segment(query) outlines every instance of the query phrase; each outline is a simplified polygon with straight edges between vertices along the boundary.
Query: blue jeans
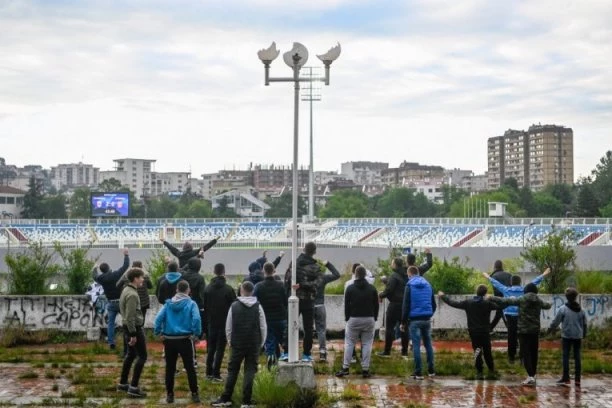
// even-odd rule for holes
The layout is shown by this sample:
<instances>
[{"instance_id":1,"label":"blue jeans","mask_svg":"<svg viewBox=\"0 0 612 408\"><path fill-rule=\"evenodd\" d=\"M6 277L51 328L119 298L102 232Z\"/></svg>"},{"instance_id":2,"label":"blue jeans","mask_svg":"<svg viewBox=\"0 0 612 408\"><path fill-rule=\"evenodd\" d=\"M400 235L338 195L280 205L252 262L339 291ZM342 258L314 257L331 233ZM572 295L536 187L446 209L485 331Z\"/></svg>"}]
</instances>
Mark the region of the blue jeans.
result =
<instances>
[{"instance_id":1,"label":"blue jeans","mask_svg":"<svg viewBox=\"0 0 612 408\"><path fill-rule=\"evenodd\" d=\"M107 327L108 345L115 345L115 326L116 318L120 311L119 302L118 300L108 301L107 308L107 314L108 320Z\"/></svg>"},{"instance_id":2,"label":"blue jeans","mask_svg":"<svg viewBox=\"0 0 612 408\"><path fill-rule=\"evenodd\" d=\"M428 371L429 375L435 373L434 368L434 355L432 346L431 331L431 324L430 320L414 320L409 322L409 331L413 345L414 363L415 364L414 371L414 375L422 375L422 365L420 349L421 339L423 339L423 344L426 350Z\"/></svg>"},{"instance_id":3,"label":"blue jeans","mask_svg":"<svg viewBox=\"0 0 612 408\"><path fill-rule=\"evenodd\" d=\"M284 339L286 331L287 321L285 320L276 320L272 321L267 321L267 334L264 346L265 346L265 352L267 356L271 356L276 354L276 350L278 345L282 346L284 352L287 352Z\"/></svg>"}]
</instances>

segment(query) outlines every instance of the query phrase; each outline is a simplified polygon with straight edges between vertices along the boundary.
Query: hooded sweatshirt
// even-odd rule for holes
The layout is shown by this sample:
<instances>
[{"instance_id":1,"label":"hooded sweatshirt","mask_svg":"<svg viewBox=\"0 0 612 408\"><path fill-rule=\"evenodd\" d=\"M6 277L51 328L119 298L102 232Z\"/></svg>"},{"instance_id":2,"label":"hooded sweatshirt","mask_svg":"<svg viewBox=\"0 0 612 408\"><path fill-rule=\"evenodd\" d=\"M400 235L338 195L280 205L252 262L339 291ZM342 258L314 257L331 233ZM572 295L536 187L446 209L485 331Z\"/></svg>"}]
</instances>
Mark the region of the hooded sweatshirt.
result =
<instances>
[{"instance_id":1,"label":"hooded sweatshirt","mask_svg":"<svg viewBox=\"0 0 612 408\"><path fill-rule=\"evenodd\" d=\"M374 286L370 284L364 279L357 279L351 286L347 288L344 301L345 319L347 321L352 317L371 317L377 320L379 309L379 305L377 291Z\"/></svg>"},{"instance_id":2,"label":"hooded sweatshirt","mask_svg":"<svg viewBox=\"0 0 612 408\"><path fill-rule=\"evenodd\" d=\"M384 290L381 292L380 297L383 298L388 298L390 303L402 303L405 289L408 278L405 267L400 267L393 270L388 280Z\"/></svg>"},{"instance_id":3,"label":"hooded sweatshirt","mask_svg":"<svg viewBox=\"0 0 612 408\"><path fill-rule=\"evenodd\" d=\"M232 287L227 284L225 276L214 276L211 280L204 293L204 306L207 322L210 328L224 329L228 312L232 304L236 299L236 295Z\"/></svg>"},{"instance_id":4,"label":"hooded sweatshirt","mask_svg":"<svg viewBox=\"0 0 612 408\"><path fill-rule=\"evenodd\" d=\"M159 304L164 305L166 300L170 299L177 293L176 288L178 283L182 277L181 273L177 272L168 272L163 275L159 279L157 283L156 296L158 300Z\"/></svg>"},{"instance_id":5,"label":"hooded sweatshirt","mask_svg":"<svg viewBox=\"0 0 612 408\"><path fill-rule=\"evenodd\" d=\"M475 296L470 299L466 299L459 301L452 299L447 295L443 295L440 299L450 306L459 309L465 310L467 317L467 323L469 334L489 334L490 330L490 318L492 310L496 310L502 307L496 303L481 296Z\"/></svg>"},{"instance_id":6,"label":"hooded sweatshirt","mask_svg":"<svg viewBox=\"0 0 612 408\"><path fill-rule=\"evenodd\" d=\"M241 349L253 347L257 349L263 347L266 338L267 330L266 320L264 312L256 297L252 296L245 297L241 296L233 303L227 316L225 328L227 340L231 347Z\"/></svg>"},{"instance_id":7,"label":"hooded sweatshirt","mask_svg":"<svg viewBox=\"0 0 612 408\"><path fill-rule=\"evenodd\" d=\"M156 335L163 335L169 339L179 339L194 336L199 337L201 334L201 323L200 314L197 306L193 300L185 293L177 293L172 299L168 299L155 318L154 331Z\"/></svg>"},{"instance_id":8,"label":"hooded sweatshirt","mask_svg":"<svg viewBox=\"0 0 612 408\"><path fill-rule=\"evenodd\" d=\"M519 309L518 320L518 334L534 334L540 332L540 317L542 309L549 309L553 306L549 303L542 301L535 292L530 291L519 298L492 298L503 306L510 305L518 305ZM537 292L537 287L531 283L526 286L527 290L531 285Z\"/></svg>"},{"instance_id":9,"label":"hooded sweatshirt","mask_svg":"<svg viewBox=\"0 0 612 408\"><path fill-rule=\"evenodd\" d=\"M143 284L137 288L138 295L139 294L141 309L148 309L150 306L150 301L149 294L148 290L152 288L153 286L149 275L145 269L141 268L144 273L144 280ZM121 292L126 284L129 282L127 278L127 270L119 280L116 284L117 287Z\"/></svg>"},{"instance_id":10,"label":"hooded sweatshirt","mask_svg":"<svg viewBox=\"0 0 612 408\"><path fill-rule=\"evenodd\" d=\"M192 258L188 261L187 266L182 275L182 278L188 282L191 290L191 296L198 306L199 309L204 310L204 293L206 284L203 276L199 272L201 266L201 262L199 258Z\"/></svg>"},{"instance_id":11,"label":"hooded sweatshirt","mask_svg":"<svg viewBox=\"0 0 612 408\"><path fill-rule=\"evenodd\" d=\"M494 288L494 292L496 296L503 296L504 298L515 297L521 297L524 292L524 287L520 285L508 286L502 284L499 280L489 277L489 280ZM509 306L504 309L504 314L508 316L518 316L519 311L517 306ZM543 281L544 275L542 274L530 282L533 284L538 285Z\"/></svg>"},{"instance_id":12,"label":"hooded sweatshirt","mask_svg":"<svg viewBox=\"0 0 612 408\"><path fill-rule=\"evenodd\" d=\"M550 330L556 329L561 323L562 327L562 337L568 339L581 339L586 337L587 329L587 320L585 312L581 308L580 304L576 302L569 302L562 306L558 311L550 326Z\"/></svg>"}]
</instances>

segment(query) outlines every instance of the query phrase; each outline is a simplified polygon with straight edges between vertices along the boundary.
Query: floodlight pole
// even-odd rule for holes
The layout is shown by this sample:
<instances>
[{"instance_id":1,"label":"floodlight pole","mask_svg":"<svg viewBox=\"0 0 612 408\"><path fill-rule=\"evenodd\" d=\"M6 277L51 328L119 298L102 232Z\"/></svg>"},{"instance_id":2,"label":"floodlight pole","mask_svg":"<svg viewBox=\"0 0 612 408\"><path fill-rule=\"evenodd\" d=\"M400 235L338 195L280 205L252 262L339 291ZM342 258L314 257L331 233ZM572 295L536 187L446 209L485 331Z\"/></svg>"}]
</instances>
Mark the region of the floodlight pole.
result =
<instances>
[{"instance_id":1,"label":"floodlight pole","mask_svg":"<svg viewBox=\"0 0 612 408\"><path fill-rule=\"evenodd\" d=\"M288 362L292 363L299 361L298 355L299 347L299 301L296 294L296 273L298 233L298 195L299 191L298 178L298 155L299 121L300 82L305 82L322 81L329 86L329 67L333 61L340 53L338 45L338 54L330 60L322 60L326 67L324 78L300 78L299 74L302 66L306 61L308 57L307 50L302 46L305 52L305 59L302 63L303 58L299 50L294 52L296 43L291 54L293 75L292 77L280 77L274 78L270 77L269 72L270 65L273 59L278 55L278 50L274 56L269 53L265 53L259 56L264 65L264 75L265 85L268 86L270 82L294 82L294 104L293 167L292 214L292 246L291 269L291 295L288 300ZM275 49L275 44L274 42L268 52ZM284 61L289 65L289 60Z\"/></svg>"},{"instance_id":2,"label":"floodlight pole","mask_svg":"<svg viewBox=\"0 0 612 408\"><path fill-rule=\"evenodd\" d=\"M315 206L314 201L314 160L313 137L313 102L322 100L321 99L320 95L313 94L313 77L313 67L306 67L309 71L308 78L311 80L308 94L302 96L302 101L308 101L310 109L310 152L309 175L308 211L308 218L311 223L314 219L314 210Z\"/></svg>"}]
</instances>

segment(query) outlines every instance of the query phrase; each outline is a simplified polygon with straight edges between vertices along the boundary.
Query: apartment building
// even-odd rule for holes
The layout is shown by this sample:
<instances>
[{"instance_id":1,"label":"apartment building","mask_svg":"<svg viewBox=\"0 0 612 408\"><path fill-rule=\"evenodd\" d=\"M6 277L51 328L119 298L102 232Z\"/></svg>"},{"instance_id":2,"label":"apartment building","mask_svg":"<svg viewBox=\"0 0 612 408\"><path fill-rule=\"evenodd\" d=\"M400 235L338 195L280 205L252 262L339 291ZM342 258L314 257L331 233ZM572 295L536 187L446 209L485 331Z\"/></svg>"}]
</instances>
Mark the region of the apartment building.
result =
<instances>
[{"instance_id":1,"label":"apartment building","mask_svg":"<svg viewBox=\"0 0 612 408\"><path fill-rule=\"evenodd\" d=\"M436 184L444 181L445 177L445 169L440 166L422 165L415 162L407 162L405 161L400 164L398 168L390 168L381 171L381 184L388 186L395 186L399 187L404 186L408 186L414 183L431 183Z\"/></svg>"},{"instance_id":2,"label":"apartment building","mask_svg":"<svg viewBox=\"0 0 612 408\"><path fill-rule=\"evenodd\" d=\"M497 189L509 178L516 179L518 186L522 187L526 186L535 191L540 190L549 184L563 183L568 184L573 184L573 129L555 125L537 125L529 126L528 131L508 129L503 136L490 137L487 142L488 176L488 185L490 189Z\"/></svg>"},{"instance_id":3,"label":"apartment building","mask_svg":"<svg viewBox=\"0 0 612 408\"><path fill-rule=\"evenodd\" d=\"M99 168L92 165L79 162L80 163L60 164L51 168L50 175L52 185L59 190L63 188L88 187L93 187L99 185Z\"/></svg>"},{"instance_id":4,"label":"apartment building","mask_svg":"<svg viewBox=\"0 0 612 408\"><path fill-rule=\"evenodd\" d=\"M572 184L574 180L573 145L573 130L562 126L550 125L539 125L531 125L528 130L529 136L529 183L532 189L536 191L543 189L547 184Z\"/></svg>"},{"instance_id":5,"label":"apartment building","mask_svg":"<svg viewBox=\"0 0 612 408\"><path fill-rule=\"evenodd\" d=\"M368 185L377 185L381 183L381 172L389 168L389 164L381 162L357 161L352 162L346 162L341 164L341 175L348 179L353 181L357 184Z\"/></svg>"}]
</instances>

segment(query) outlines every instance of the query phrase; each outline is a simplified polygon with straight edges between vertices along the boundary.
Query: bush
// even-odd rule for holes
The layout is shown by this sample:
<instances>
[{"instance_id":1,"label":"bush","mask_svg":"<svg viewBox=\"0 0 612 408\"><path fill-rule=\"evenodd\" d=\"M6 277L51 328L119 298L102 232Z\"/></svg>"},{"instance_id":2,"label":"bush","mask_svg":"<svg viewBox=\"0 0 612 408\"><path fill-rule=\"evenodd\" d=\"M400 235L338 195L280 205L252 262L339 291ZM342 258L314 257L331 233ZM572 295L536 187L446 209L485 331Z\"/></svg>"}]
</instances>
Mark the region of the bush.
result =
<instances>
[{"instance_id":1,"label":"bush","mask_svg":"<svg viewBox=\"0 0 612 408\"><path fill-rule=\"evenodd\" d=\"M482 283L484 280L480 278L473 268L466 266L460 262L458 257L454 257L449 263L447 260L441 261L437 258L434 258L433 267L424 276L429 281L433 288L435 293L442 291L448 294L469 294L474 293L476 282Z\"/></svg>"},{"instance_id":2,"label":"bush","mask_svg":"<svg viewBox=\"0 0 612 408\"><path fill-rule=\"evenodd\" d=\"M9 286L9 293L19 295L41 295L47 293L48 284L49 280L56 276L60 269L59 265L54 264L54 253L43 248L42 243L32 243L23 253L9 254L5 255L5 262L9 269L9 274L8 278Z\"/></svg>"},{"instance_id":3,"label":"bush","mask_svg":"<svg viewBox=\"0 0 612 408\"><path fill-rule=\"evenodd\" d=\"M155 286L158 280L163 274L167 272L167 252L163 249L155 248L152 255L147 261L146 264L146 269L154 286L156 290Z\"/></svg>"},{"instance_id":4,"label":"bush","mask_svg":"<svg viewBox=\"0 0 612 408\"><path fill-rule=\"evenodd\" d=\"M330 283L326 285L325 290L325 295L344 295L344 286L346 282L352 278L352 264L348 263L338 272L342 273L339 279Z\"/></svg>"},{"instance_id":5,"label":"bush","mask_svg":"<svg viewBox=\"0 0 612 408\"><path fill-rule=\"evenodd\" d=\"M542 286L544 291L550 293L563 293L568 285L575 285L576 283L573 271L575 269L576 251L570 246L574 235L572 230L563 229L565 230L554 230L539 244L532 244L524 251L520 253L524 258L535 266L537 270L543 272L546 268L550 268L551 272L543 281Z\"/></svg>"},{"instance_id":6,"label":"bush","mask_svg":"<svg viewBox=\"0 0 612 408\"><path fill-rule=\"evenodd\" d=\"M63 261L63 265L61 271L65 274L67 282L67 294L83 294L86 290L87 286L91 280L91 271L99 257L99 256L92 260L87 257L89 248L77 248L66 251L59 242L54 242L54 249Z\"/></svg>"}]
</instances>

